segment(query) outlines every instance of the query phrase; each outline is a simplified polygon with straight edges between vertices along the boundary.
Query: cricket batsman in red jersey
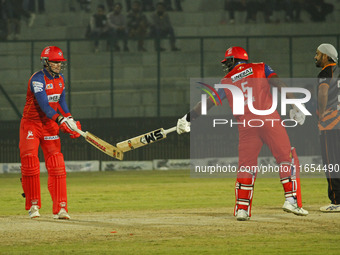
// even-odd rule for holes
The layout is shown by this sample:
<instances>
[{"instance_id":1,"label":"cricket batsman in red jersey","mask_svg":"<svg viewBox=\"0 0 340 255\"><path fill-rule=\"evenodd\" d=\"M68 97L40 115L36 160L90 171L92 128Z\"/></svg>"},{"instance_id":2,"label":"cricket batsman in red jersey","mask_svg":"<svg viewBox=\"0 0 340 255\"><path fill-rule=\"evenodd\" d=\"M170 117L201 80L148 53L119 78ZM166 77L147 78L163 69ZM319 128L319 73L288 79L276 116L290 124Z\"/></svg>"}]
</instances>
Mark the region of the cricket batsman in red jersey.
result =
<instances>
[{"instance_id":1,"label":"cricket batsman in red jersey","mask_svg":"<svg viewBox=\"0 0 340 255\"><path fill-rule=\"evenodd\" d=\"M48 173L48 187L53 203L53 213L55 219L70 219L67 207L66 172L63 154L61 152L61 145L59 135L59 130L65 133L69 133L71 138L77 138L81 135L74 131L76 128L81 129L80 121L74 121L67 106L65 95L65 89L64 78L61 73L62 65L66 60L63 56L61 49L55 46L49 46L44 48L41 54L41 60L43 65L43 69L33 74L29 80L27 91L26 101L20 126L20 140L19 145L21 162L22 184L26 200L24 209L29 210L29 217L35 218L40 216L39 211L41 207L40 180L40 167L38 155L38 148L41 146L44 156L46 166Z\"/></svg>"},{"instance_id":2,"label":"cricket batsman in red jersey","mask_svg":"<svg viewBox=\"0 0 340 255\"><path fill-rule=\"evenodd\" d=\"M280 180L283 186L285 196L285 200L282 210L304 216L308 215L308 211L304 210L302 206L299 173L299 164L295 149L291 147L288 135L284 127L279 124L274 125L273 122L264 121L267 119L280 119L275 123L280 123L281 119L279 114L276 110L272 113L268 115L255 115L249 109L247 104L245 106L243 115L234 115L238 123L247 123L251 119L262 120L263 125L259 127L248 126L244 125L238 125L239 135L239 156L238 171L235 190L236 201L234 210L234 214L239 221L249 220L251 216L251 210L253 195L258 163L257 158L264 143L268 146L280 167ZM258 110L266 110L271 108L272 102L271 85L280 88L286 86L269 66L264 63L248 63L248 54L242 47L231 47L225 53L225 57L221 62L226 75L222 80L220 84L230 84L236 87L242 91L246 103L250 87L252 91L252 100L254 108ZM201 115L201 101L187 114L182 118L178 120L177 127L177 133L190 132L190 121L195 119ZM218 93L221 100L227 99L231 108L233 109L233 98L230 89L219 89ZM305 119L305 115L297 108L293 107L290 113L292 119L302 125ZM211 108L214 104L212 100L207 102L207 108Z\"/></svg>"}]
</instances>

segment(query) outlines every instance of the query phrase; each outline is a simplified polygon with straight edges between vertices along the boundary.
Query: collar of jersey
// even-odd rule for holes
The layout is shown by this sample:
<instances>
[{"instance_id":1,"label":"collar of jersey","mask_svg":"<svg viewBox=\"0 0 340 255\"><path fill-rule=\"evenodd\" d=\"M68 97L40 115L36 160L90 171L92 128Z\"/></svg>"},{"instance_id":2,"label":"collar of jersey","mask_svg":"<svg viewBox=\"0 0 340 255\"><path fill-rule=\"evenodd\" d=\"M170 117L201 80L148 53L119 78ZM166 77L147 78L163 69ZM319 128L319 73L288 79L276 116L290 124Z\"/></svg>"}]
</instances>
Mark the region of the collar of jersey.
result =
<instances>
[{"instance_id":1,"label":"collar of jersey","mask_svg":"<svg viewBox=\"0 0 340 255\"><path fill-rule=\"evenodd\" d=\"M330 64L329 64L323 67L322 70L323 70L329 66L334 66L338 64L336 63L332 63Z\"/></svg>"},{"instance_id":2,"label":"collar of jersey","mask_svg":"<svg viewBox=\"0 0 340 255\"><path fill-rule=\"evenodd\" d=\"M239 65L248 63L245 61L240 61L236 63L233 68L234 68Z\"/></svg>"},{"instance_id":3,"label":"collar of jersey","mask_svg":"<svg viewBox=\"0 0 340 255\"><path fill-rule=\"evenodd\" d=\"M58 76L57 74L53 77L44 67L43 71L44 73L50 80L55 78L59 78L59 74Z\"/></svg>"}]
</instances>

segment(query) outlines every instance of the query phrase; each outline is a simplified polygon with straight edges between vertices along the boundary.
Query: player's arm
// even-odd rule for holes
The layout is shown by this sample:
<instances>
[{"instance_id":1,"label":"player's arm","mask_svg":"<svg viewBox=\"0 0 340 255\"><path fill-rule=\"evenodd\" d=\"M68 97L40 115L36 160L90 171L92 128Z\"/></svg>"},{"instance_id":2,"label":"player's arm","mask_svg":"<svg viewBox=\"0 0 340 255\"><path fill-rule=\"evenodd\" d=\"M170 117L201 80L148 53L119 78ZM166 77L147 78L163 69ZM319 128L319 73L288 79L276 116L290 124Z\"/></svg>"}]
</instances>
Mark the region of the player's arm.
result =
<instances>
[{"instance_id":1,"label":"player's arm","mask_svg":"<svg viewBox=\"0 0 340 255\"><path fill-rule=\"evenodd\" d=\"M202 102L200 101L193 107L191 111L190 111L180 119L178 119L177 126L177 133L180 134L188 132L190 132L190 123L191 121L197 119L200 115L201 117L201 110ZM226 97L225 91L223 89L219 89L217 92L221 100L225 99ZM206 103L207 109L208 110L214 106L215 105L212 99L208 98ZM217 101L217 95L214 95L214 96Z\"/></svg>"},{"instance_id":2,"label":"player's arm","mask_svg":"<svg viewBox=\"0 0 340 255\"><path fill-rule=\"evenodd\" d=\"M319 120L321 120L323 119L325 114L326 114L326 108L328 100L328 95L329 85L326 83L321 83L318 88L318 106Z\"/></svg>"},{"instance_id":3,"label":"player's arm","mask_svg":"<svg viewBox=\"0 0 340 255\"><path fill-rule=\"evenodd\" d=\"M33 77L30 84L30 88L34 95L39 105L41 110L45 113L47 117L53 120L56 120L59 115L49 104L47 95L45 89L45 82L43 78L44 77Z\"/></svg>"},{"instance_id":4,"label":"player's arm","mask_svg":"<svg viewBox=\"0 0 340 255\"><path fill-rule=\"evenodd\" d=\"M287 86L279 77L274 71L274 70L267 65L265 65L265 74L271 86L277 87L280 93L281 93L282 88L288 87ZM299 111L301 110L294 105L293 104L292 108L289 113L290 113L290 118L295 120L296 121L301 125L303 124L305 120L305 116L303 112ZM293 93L286 93L286 97L289 99L295 99L295 97Z\"/></svg>"},{"instance_id":5,"label":"player's arm","mask_svg":"<svg viewBox=\"0 0 340 255\"><path fill-rule=\"evenodd\" d=\"M45 82L43 77L38 76L31 79L30 88L34 95L41 109L46 115L49 118L57 122L63 132L71 134L71 138L75 138L79 137L79 134L73 131L78 126L77 123L75 123L73 119L68 118L64 117L58 113L49 105L48 98L45 88Z\"/></svg>"},{"instance_id":6,"label":"player's arm","mask_svg":"<svg viewBox=\"0 0 340 255\"><path fill-rule=\"evenodd\" d=\"M277 74L274 74L270 76L269 81L270 85L278 88L279 92L281 93L282 88L284 88L288 86L281 80ZM296 97L291 93L287 93L286 95L288 99L293 99Z\"/></svg>"}]
</instances>

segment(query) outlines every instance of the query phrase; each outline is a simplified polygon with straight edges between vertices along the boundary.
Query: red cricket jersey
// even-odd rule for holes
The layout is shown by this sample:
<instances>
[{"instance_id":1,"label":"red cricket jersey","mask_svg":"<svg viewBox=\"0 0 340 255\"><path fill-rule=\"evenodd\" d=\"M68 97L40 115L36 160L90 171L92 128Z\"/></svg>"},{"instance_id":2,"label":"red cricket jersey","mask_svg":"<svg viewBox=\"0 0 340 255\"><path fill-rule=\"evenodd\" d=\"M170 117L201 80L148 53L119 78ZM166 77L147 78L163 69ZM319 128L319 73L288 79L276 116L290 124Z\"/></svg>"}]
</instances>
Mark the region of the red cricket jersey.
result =
<instances>
[{"instance_id":1,"label":"red cricket jersey","mask_svg":"<svg viewBox=\"0 0 340 255\"><path fill-rule=\"evenodd\" d=\"M271 87L268 80L272 75L276 74L271 68L269 73L268 70L268 66L264 63L241 63L233 68L221 81L222 84L228 84L233 85L237 87L243 92L245 105L244 106L244 115L235 115L235 118L238 120L248 119L256 117L257 118L268 118L268 116L255 115L251 113L248 107L247 101L248 95L248 89L252 87L252 102L255 109L260 110L266 110L271 108L272 104L272 100ZM229 89L224 89L227 98L230 106L233 111L233 98L232 94ZM278 115L277 110L273 114Z\"/></svg>"},{"instance_id":2,"label":"red cricket jersey","mask_svg":"<svg viewBox=\"0 0 340 255\"><path fill-rule=\"evenodd\" d=\"M61 74L54 77L50 74L44 69L37 72L32 75L28 83L28 87L27 91L26 102L23 113L23 119L39 120L45 122L49 119L55 120L58 116L57 109L60 109L64 116L69 116L70 114L68 108L66 104L65 95L65 91L64 78Z\"/></svg>"}]
</instances>

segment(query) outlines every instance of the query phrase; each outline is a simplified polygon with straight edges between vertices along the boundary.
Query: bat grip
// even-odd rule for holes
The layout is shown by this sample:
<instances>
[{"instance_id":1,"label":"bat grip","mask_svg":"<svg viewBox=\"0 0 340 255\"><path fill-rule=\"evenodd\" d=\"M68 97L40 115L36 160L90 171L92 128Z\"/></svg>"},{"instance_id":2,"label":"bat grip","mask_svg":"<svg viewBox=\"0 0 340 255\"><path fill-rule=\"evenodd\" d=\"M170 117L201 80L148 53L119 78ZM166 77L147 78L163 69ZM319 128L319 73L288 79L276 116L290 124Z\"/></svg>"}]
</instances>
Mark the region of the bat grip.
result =
<instances>
[{"instance_id":1,"label":"bat grip","mask_svg":"<svg viewBox=\"0 0 340 255\"><path fill-rule=\"evenodd\" d=\"M176 126L171 128L170 128L166 130L164 130L164 133L167 135L169 133L176 131L177 127Z\"/></svg>"},{"instance_id":2,"label":"bat grip","mask_svg":"<svg viewBox=\"0 0 340 255\"><path fill-rule=\"evenodd\" d=\"M78 133L82 136L86 138L86 132L83 131L77 128L74 128L73 130Z\"/></svg>"}]
</instances>

